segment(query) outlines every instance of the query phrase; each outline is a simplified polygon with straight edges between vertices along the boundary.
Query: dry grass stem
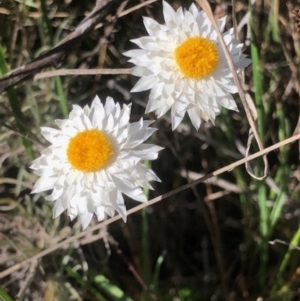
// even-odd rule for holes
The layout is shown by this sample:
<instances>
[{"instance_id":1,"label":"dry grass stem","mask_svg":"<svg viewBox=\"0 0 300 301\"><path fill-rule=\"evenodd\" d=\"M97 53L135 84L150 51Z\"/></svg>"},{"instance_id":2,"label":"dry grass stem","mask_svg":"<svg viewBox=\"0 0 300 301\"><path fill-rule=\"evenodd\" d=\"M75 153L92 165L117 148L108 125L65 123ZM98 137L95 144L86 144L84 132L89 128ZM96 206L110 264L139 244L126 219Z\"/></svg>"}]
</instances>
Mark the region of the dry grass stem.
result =
<instances>
[{"instance_id":1,"label":"dry grass stem","mask_svg":"<svg viewBox=\"0 0 300 301\"><path fill-rule=\"evenodd\" d=\"M85 75L114 75L125 74L129 74L130 70L129 68L127 69L85 69L87 70L79 69L62 69L50 71L47 71L39 73L34 76L34 80L35 80L52 77L57 76L65 76L70 75L74 76Z\"/></svg>"}]
</instances>

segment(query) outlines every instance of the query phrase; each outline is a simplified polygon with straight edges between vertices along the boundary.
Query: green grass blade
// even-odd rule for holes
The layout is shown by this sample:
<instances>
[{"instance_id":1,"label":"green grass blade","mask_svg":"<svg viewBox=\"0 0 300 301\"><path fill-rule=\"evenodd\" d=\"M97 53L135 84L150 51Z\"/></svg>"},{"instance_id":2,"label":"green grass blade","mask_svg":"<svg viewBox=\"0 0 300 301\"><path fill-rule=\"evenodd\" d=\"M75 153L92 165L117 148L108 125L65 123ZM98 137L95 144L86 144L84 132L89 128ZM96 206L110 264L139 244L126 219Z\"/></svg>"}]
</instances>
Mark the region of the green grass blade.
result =
<instances>
[{"instance_id":1,"label":"green grass blade","mask_svg":"<svg viewBox=\"0 0 300 301\"><path fill-rule=\"evenodd\" d=\"M0 286L0 301L13 301L13 300Z\"/></svg>"},{"instance_id":2,"label":"green grass blade","mask_svg":"<svg viewBox=\"0 0 300 301\"><path fill-rule=\"evenodd\" d=\"M271 12L269 16L268 24L268 28L270 28L273 41L280 43L281 42L279 26L278 22L279 12L279 0L273 0L272 2Z\"/></svg>"},{"instance_id":3,"label":"green grass blade","mask_svg":"<svg viewBox=\"0 0 300 301\"><path fill-rule=\"evenodd\" d=\"M109 279L108 279L103 275L98 275L94 277L94 281L105 294L111 298L108 300L119 301L133 301L130 297L126 296L122 290L112 283L111 283Z\"/></svg>"},{"instance_id":4,"label":"green grass blade","mask_svg":"<svg viewBox=\"0 0 300 301\"><path fill-rule=\"evenodd\" d=\"M163 251L163 252L158 258L156 262L155 268L152 281L151 280L150 288L152 291L156 291L157 289L159 277L160 271L166 255L166 251Z\"/></svg>"},{"instance_id":5,"label":"green grass blade","mask_svg":"<svg viewBox=\"0 0 300 301\"><path fill-rule=\"evenodd\" d=\"M88 291L92 294L97 298L97 300L103 301L107 301L107 299L95 288L86 281L84 280L80 274L75 271L70 267L66 265L64 267L69 276L70 276L76 280L78 284L79 284Z\"/></svg>"},{"instance_id":6,"label":"green grass blade","mask_svg":"<svg viewBox=\"0 0 300 301\"><path fill-rule=\"evenodd\" d=\"M53 36L47 10L47 5L45 0L40 0L42 13L42 34L44 42L52 47L54 45L53 40ZM58 95L61 111L63 115L64 119L68 117L68 110L66 94L64 90L61 78L58 76L53 79L55 82L56 91Z\"/></svg>"},{"instance_id":7,"label":"green grass blade","mask_svg":"<svg viewBox=\"0 0 300 301\"><path fill-rule=\"evenodd\" d=\"M298 246L300 242L300 229L298 229L291 240L290 245L280 265L277 275L275 283L275 286L273 287L273 291L276 291L285 283L283 275L287 267L289 262L290 262L293 251L299 252L299 250L295 250L294 246Z\"/></svg>"},{"instance_id":8,"label":"green grass blade","mask_svg":"<svg viewBox=\"0 0 300 301\"><path fill-rule=\"evenodd\" d=\"M262 85L263 81L261 67L261 63L259 53L259 45L257 45L255 36L254 35L253 25L254 27L253 14L253 8L250 0L249 2L250 9L251 15L250 22L252 30L251 47L252 71L253 69L253 80L255 95L255 102L257 111L257 115L258 129L262 142L264 142L265 130L265 113L263 105L263 87Z\"/></svg>"},{"instance_id":9,"label":"green grass blade","mask_svg":"<svg viewBox=\"0 0 300 301\"><path fill-rule=\"evenodd\" d=\"M268 246L269 230L268 219L269 211L267 206L266 205L267 201L266 194L267 196L266 185L264 182L259 182L258 185L258 194L259 216L259 230L261 238L261 242L259 246L260 254L260 261L259 278L259 282L262 289L265 285L266 277L266 272L268 260Z\"/></svg>"},{"instance_id":10,"label":"green grass blade","mask_svg":"<svg viewBox=\"0 0 300 301\"><path fill-rule=\"evenodd\" d=\"M68 111L67 100L66 95L64 91L62 81L60 77L58 76L56 76L55 79L55 84L57 92L59 97L59 101L61 110L62 113L64 118L67 118L68 116Z\"/></svg>"},{"instance_id":11,"label":"green grass blade","mask_svg":"<svg viewBox=\"0 0 300 301\"><path fill-rule=\"evenodd\" d=\"M286 195L284 192L281 192L277 197L270 213L270 219L269 217L270 223L270 228L273 229L273 228L276 224L281 214L283 206L285 202L287 196Z\"/></svg>"}]
</instances>

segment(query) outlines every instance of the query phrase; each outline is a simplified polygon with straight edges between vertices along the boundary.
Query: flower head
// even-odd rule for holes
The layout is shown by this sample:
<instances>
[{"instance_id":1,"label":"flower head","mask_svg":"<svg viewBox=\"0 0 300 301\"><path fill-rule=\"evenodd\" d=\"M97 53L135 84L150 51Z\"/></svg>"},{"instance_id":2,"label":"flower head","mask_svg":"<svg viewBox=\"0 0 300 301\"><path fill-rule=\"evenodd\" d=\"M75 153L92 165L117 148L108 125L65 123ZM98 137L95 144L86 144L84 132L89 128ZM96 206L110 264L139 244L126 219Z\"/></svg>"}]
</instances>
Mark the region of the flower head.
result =
<instances>
[{"instance_id":1,"label":"flower head","mask_svg":"<svg viewBox=\"0 0 300 301\"><path fill-rule=\"evenodd\" d=\"M42 135L52 144L41 152L41 156L34 161L31 167L40 178L36 183L32 192L36 193L49 190L53 190L51 195L45 198L50 201L55 201L52 216L56 217L66 210L71 219L80 216L83 229L87 227L95 213L99 221L103 221L105 214L113 216L116 209L126 222L127 213L122 193L139 202L146 202L147 200L142 188L152 188L148 181L160 181L151 169L142 164L141 160L153 160L157 158L159 152L162 148L157 145L143 143L156 129L149 127L152 122L141 119L137 122L129 123L131 106L123 105L122 110L119 104L115 103L112 98L108 97L104 106L101 102L96 96L90 107L86 106L82 108L75 104L67 120L55 120L60 130L46 127L42 127Z\"/></svg>"},{"instance_id":2,"label":"flower head","mask_svg":"<svg viewBox=\"0 0 300 301\"><path fill-rule=\"evenodd\" d=\"M178 126L187 112L195 128L199 129L202 120L214 122L222 107L233 110L238 110L231 93L237 93L237 88L234 83L232 74L230 70L216 32L205 13L198 10L193 3L187 11L180 8L175 12L167 2L163 1L163 13L166 24L162 25L150 18L144 16L144 24L149 36L131 40L142 49L128 51L123 54L130 57L129 61L136 65L132 70L132 74L141 77L130 92L137 92L151 89L148 103L146 109L146 113L154 111L159 118L171 108L172 124L173 130ZM237 70L242 70L252 62L241 53L242 44L232 37L233 29L222 34ZM217 22L222 33L225 26L225 17Z\"/></svg>"}]
</instances>

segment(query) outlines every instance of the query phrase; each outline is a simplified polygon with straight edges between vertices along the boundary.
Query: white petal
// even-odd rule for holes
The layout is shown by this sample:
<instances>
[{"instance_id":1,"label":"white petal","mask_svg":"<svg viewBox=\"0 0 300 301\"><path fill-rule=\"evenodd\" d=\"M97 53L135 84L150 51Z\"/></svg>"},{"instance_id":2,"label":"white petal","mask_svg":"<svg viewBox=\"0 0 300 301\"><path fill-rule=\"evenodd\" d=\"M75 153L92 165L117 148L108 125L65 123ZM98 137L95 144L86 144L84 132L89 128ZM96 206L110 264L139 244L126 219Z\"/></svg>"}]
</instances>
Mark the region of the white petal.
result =
<instances>
[{"instance_id":1,"label":"white petal","mask_svg":"<svg viewBox=\"0 0 300 301\"><path fill-rule=\"evenodd\" d=\"M154 36L156 32L159 28L159 24L156 21L152 19L147 17L143 17L143 19L144 25L149 35L151 36L153 34Z\"/></svg>"},{"instance_id":2,"label":"white petal","mask_svg":"<svg viewBox=\"0 0 300 301\"><path fill-rule=\"evenodd\" d=\"M142 38L131 40L131 41L141 48L144 49L152 51L159 51L160 49L159 45L156 42L152 37L142 37ZM125 55L128 56L133 57L137 55L141 55L142 54L141 52L137 52L137 50L131 50L131 51L126 53Z\"/></svg>"},{"instance_id":3,"label":"white petal","mask_svg":"<svg viewBox=\"0 0 300 301\"><path fill-rule=\"evenodd\" d=\"M37 193L45 191L52 189L54 185L57 180L57 178L55 177L44 177L46 178L41 177L35 184L33 188L32 193Z\"/></svg>"},{"instance_id":4,"label":"white petal","mask_svg":"<svg viewBox=\"0 0 300 301\"><path fill-rule=\"evenodd\" d=\"M201 119L200 117L201 113L199 109L196 106L192 108L187 111L192 123L196 129L197 130L198 130L201 124Z\"/></svg>"},{"instance_id":5,"label":"white petal","mask_svg":"<svg viewBox=\"0 0 300 301\"><path fill-rule=\"evenodd\" d=\"M111 97L107 97L106 100L105 106L104 106L106 114L108 115L115 107L116 105L114 101Z\"/></svg>"},{"instance_id":6,"label":"white petal","mask_svg":"<svg viewBox=\"0 0 300 301\"><path fill-rule=\"evenodd\" d=\"M135 201L142 202L146 202L148 201L147 198L144 193L142 189L140 188L136 188L135 190L125 193L127 196L135 200Z\"/></svg>"},{"instance_id":7,"label":"white petal","mask_svg":"<svg viewBox=\"0 0 300 301\"><path fill-rule=\"evenodd\" d=\"M218 100L218 102L219 102L221 106L230 110L238 111L237 105L236 103L230 94L229 93L228 97L224 97Z\"/></svg>"},{"instance_id":8,"label":"white petal","mask_svg":"<svg viewBox=\"0 0 300 301\"><path fill-rule=\"evenodd\" d=\"M143 77L140 79L138 81L135 85L131 90L131 92L139 92L147 90L152 88L154 85L156 81L154 77L152 76L148 76L150 77Z\"/></svg>"},{"instance_id":9,"label":"white petal","mask_svg":"<svg viewBox=\"0 0 300 301\"><path fill-rule=\"evenodd\" d=\"M172 107L172 111L171 115L172 119L172 130L174 131L178 126L181 122L184 116L186 111L184 110L180 111L175 109L177 108L175 107L176 106Z\"/></svg>"},{"instance_id":10,"label":"white petal","mask_svg":"<svg viewBox=\"0 0 300 301\"><path fill-rule=\"evenodd\" d=\"M125 205L117 205L115 209L117 210L117 211L121 216L124 222L128 221L127 220L127 213Z\"/></svg>"},{"instance_id":11,"label":"white petal","mask_svg":"<svg viewBox=\"0 0 300 301\"><path fill-rule=\"evenodd\" d=\"M58 185L55 185L53 191L51 195L47 196L45 199L49 201L54 201L61 197L63 193L63 187ZM58 186L57 189L55 186Z\"/></svg>"},{"instance_id":12,"label":"white petal","mask_svg":"<svg viewBox=\"0 0 300 301\"><path fill-rule=\"evenodd\" d=\"M162 150L164 148L151 144L140 144L136 149L132 151L132 155L133 154L144 160L153 160L157 159L158 153L158 151Z\"/></svg>"},{"instance_id":13,"label":"white petal","mask_svg":"<svg viewBox=\"0 0 300 301\"><path fill-rule=\"evenodd\" d=\"M105 207L105 213L110 216L113 217L115 213L115 208L113 207Z\"/></svg>"},{"instance_id":14,"label":"white petal","mask_svg":"<svg viewBox=\"0 0 300 301\"><path fill-rule=\"evenodd\" d=\"M85 212L84 214L80 215L81 224L82 226L82 230L85 230L90 223L90 221L91 221L93 217L93 213L89 212Z\"/></svg>"},{"instance_id":15,"label":"white petal","mask_svg":"<svg viewBox=\"0 0 300 301\"><path fill-rule=\"evenodd\" d=\"M57 200L54 205L53 210L53 218L57 218L60 214L61 216L61 213L65 211L67 208L66 209L62 201L58 200Z\"/></svg>"},{"instance_id":16,"label":"white petal","mask_svg":"<svg viewBox=\"0 0 300 301\"><path fill-rule=\"evenodd\" d=\"M147 54L147 51L139 49L137 50L130 50L123 53L123 55L130 57L134 57L132 58L139 56ZM139 45L140 44L139 39L133 39L135 40L132 40L130 41Z\"/></svg>"},{"instance_id":17,"label":"white petal","mask_svg":"<svg viewBox=\"0 0 300 301\"><path fill-rule=\"evenodd\" d=\"M99 221L103 221L105 217L105 207L103 206L98 206L97 208L96 206L96 211L95 213L97 217L98 222Z\"/></svg>"},{"instance_id":18,"label":"white petal","mask_svg":"<svg viewBox=\"0 0 300 301\"><path fill-rule=\"evenodd\" d=\"M167 25L171 25L171 24L176 22L176 17L175 12L171 6L165 1L163 1L163 13L165 21Z\"/></svg>"}]
</instances>

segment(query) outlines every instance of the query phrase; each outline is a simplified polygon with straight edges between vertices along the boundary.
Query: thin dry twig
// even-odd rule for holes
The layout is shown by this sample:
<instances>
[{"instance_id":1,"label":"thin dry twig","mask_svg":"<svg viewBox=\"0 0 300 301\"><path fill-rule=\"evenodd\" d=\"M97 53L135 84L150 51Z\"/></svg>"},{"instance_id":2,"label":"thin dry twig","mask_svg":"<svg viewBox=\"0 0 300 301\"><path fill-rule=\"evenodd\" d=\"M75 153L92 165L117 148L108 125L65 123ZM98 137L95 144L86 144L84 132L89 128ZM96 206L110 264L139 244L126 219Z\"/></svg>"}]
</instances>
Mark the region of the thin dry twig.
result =
<instances>
[{"instance_id":1,"label":"thin dry twig","mask_svg":"<svg viewBox=\"0 0 300 301\"><path fill-rule=\"evenodd\" d=\"M119 13L117 13L115 17L113 17L111 21L113 21L118 18L120 18L129 14L139 9L155 2L159 0L149 0L142 3L130 8ZM104 24L105 23L99 23L96 27L95 29L101 28Z\"/></svg>"},{"instance_id":2,"label":"thin dry twig","mask_svg":"<svg viewBox=\"0 0 300 301\"><path fill-rule=\"evenodd\" d=\"M149 0L147 1L146 1L140 4L128 9L123 11L123 12L118 15L118 17L122 17L134 11L138 10L143 7L148 5L157 1L158 0Z\"/></svg>"},{"instance_id":3,"label":"thin dry twig","mask_svg":"<svg viewBox=\"0 0 300 301\"><path fill-rule=\"evenodd\" d=\"M244 192L244 190L235 184L232 183L223 179L215 178L216 177L209 179L207 182L211 184L219 187L225 190L230 193L235 193L239 194L243 192ZM206 176L204 174L191 171L182 169L180 173L181 176L187 178L191 180L195 180L201 177Z\"/></svg>"},{"instance_id":4,"label":"thin dry twig","mask_svg":"<svg viewBox=\"0 0 300 301\"><path fill-rule=\"evenodd\" d=\"M282 141L242 159L228 165L219 169L200 178L190 183L181 186L173 190L161 195L154 198L148 202L137 206L127 211L127 215L130 215L145 208L185 190L189 188L205 181L211 178L219 175L223 173L231 171L235 168L247 162L262 156L283 146L291 143L300 139L300 134L298 134ZM39 259L67 245L84 237L89 233L100 229L121 219L121 216L117 215L92 227L91 227L86 230L64 240L33 256L28 258L1 272L0 273L0 279L7 276L13 272L18 270L25 266L34 260Z\"/></svg>"},{"instance_id":5,"label":"thin dry twig","mask_svg":"<svg viewBox=\"0 0 300 301\"><path fill-rule=\"evenodd\" d=\"M247 99L242 85L235 69L235 67L230 54L225 43L222 35L212 13L211 8L207 0L196 0L197 2L203 9L206 13L214 27L218 35L221 44L225 54L228 64L233 75L234 81L238 89L241 100L246 113L247 118L249 123L256 141L259 148L261 151L264 148L259 135L255 121L255 117L251 113L251 107L248 103L249 99ZM265 164L263 176L259 177L256 176L247 170L250 175L255 178L259 180L266 179L268 172L268 162L266 156L263 156L264 166ZM251 144L253 136L249 134L249 140Z\"/></svg>"},{"instance_id":6,"label":"thin dry twig","mask_svg":"<svg viewBox=\"0 0 300 301\"><path fill-rule=\"evenodd\" d=\"M11 178L5 177L6 178L2 177L4 178L0 178L0 184L12 184L19 185L25 188L31 189L31 190L33 189L33 185L29 183L25 182L22 181L22 182L18 179Z\"/></svg>"},{"instance_id":7,"label":"thin dry twig","mask_svg":"<svg viewBox=\"0 0 300 301\"><path fill-rule=\"evenodd\" d=\"M300 247L296 245L288 243L288 242L278 239L276 239L272 241L269 241L269 244L272 245L278 244L285 245L289 247L289 249L294 249L300 251Z\"/></svg>"},{"instance_id":8,"label":"thin dry twig","mask_svg":"<svg viewBox=\"0 0 300 301\"><path fill-rule=\"evenodd\" d=\"M15 298L16 301L22 301L24 298L27 290L31 284L35 276L38 265L38 260L35 260L31 262L31 265L27 274L25 281L21 288L21 289Z\"/></svg>"},{"instance_id":9,"label":"thin dry twig","mask_svg":"<svg viewBox=\"0 0 300 301\"><path fill-rule=\"evenodd\" d=\"M61 76L72 75L76 76L83 75L103 75L101 74L110 75L125 74L129 74L130 70L130 68L124 68L122 69L62 69L50 71L43 72L39 73L34 76L34 80L57 76Z\"/></svg>"}]
</instances>

